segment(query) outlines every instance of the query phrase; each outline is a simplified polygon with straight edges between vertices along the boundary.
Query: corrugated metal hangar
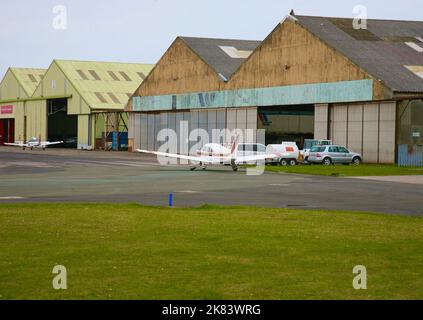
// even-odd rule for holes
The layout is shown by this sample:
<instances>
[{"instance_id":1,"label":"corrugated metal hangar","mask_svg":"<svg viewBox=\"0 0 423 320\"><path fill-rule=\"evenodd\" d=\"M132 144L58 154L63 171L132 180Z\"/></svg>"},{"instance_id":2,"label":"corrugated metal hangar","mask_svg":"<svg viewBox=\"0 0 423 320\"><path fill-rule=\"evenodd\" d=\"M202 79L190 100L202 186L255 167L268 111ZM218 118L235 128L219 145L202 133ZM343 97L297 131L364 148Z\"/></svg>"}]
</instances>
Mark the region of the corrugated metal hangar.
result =
<instances>
[{"instance_id":1,"label":"corrugated metal hangar","mask_svg":"<svg viewBox=\"0 0 423 320\"><path fill-rule=\"evenodd\" d=\"M330 139L362 154L365 162L374 163L395 163L399 146L418 146L423 144L423 52L423 22L367 20L367 29L353 29L353 19L317 17L290 15L279 24L263 42L251 41L178 37L136 91L127 107L130 112L129 143L130 148L157 149L161 144L155 139L160 128L177 128L180 120L188 120L191 128L200 127L208 131L215 128L266 128L266 143L294 140L301 146L304 138Z\"/></svg>"},{"instance_id":2,"label":"corrugated metal hangar","mask_svg":"<svg viewBox=\"0 0 423 320\"><path fill-rule=\"evenodd\" d=\"M153 65L144 64L54 60L47 70L10 68L0 84L0 142L26 141L31 137L39 137L43 140L64 140L66 146L82 149L108 148L112 147L114 135L118 147L120 136L121 142L125 140L122 133L127 132L127 114L122 112L129 98L137 87L151 70Z\"/></svg>"}]
</instances>

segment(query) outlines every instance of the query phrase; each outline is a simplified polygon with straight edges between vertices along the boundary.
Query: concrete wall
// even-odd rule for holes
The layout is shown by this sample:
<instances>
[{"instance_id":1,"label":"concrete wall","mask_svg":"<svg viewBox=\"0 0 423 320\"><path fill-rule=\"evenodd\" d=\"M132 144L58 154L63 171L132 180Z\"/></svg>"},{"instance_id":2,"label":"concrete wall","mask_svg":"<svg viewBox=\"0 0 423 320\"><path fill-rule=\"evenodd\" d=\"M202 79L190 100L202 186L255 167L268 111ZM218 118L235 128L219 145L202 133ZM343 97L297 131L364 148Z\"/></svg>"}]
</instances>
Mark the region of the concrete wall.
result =
<instances>
[{"instance_id":1,"label":"concrete wall","mask_svg":"<svg viewBox=\"0 0 423 320\"><path fill-rule=\"evenodd\" d=\"M344 145L351 150L362 154L364 162L371 163L395 163L395 144L396 102L384 102L382 103L350 104L343 104L331 105L329 108L329 138L336 144ZM324 138L322 132L325 125L322 119L326 110L316 108L316 117L317 131L315 132L316 138Z\"/></svg>"}]
</instances>

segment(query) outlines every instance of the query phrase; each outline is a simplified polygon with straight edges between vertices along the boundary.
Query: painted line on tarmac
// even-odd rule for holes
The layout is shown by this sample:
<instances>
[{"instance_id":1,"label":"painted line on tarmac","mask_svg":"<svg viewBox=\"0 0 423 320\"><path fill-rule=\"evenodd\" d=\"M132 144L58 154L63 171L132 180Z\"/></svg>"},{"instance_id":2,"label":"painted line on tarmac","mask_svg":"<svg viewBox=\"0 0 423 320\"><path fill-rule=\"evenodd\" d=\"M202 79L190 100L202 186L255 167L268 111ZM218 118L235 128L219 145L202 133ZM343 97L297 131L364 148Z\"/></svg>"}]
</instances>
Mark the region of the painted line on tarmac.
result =
<instances>
[{"instance_id":1,"label":"painted line on tarmac","mask_svg":"<svg viewBox=\"0 0 423 320\"><path fill-rule=\"evenodd\" d=\"M0 197L0 200L21 200L25 199L24 197L16 196L9 196L7 197Z\"/></svg>"},{"instance_id":2,"label":"painted line on tarmac","mask_svg":"<svg viewBox=\"0 0 423 320\"><path fill-rule=\"evenodd\" d=\"M197 194L202 192L198 191L188 190L183 190L181 191L177 191L174 193L182 193L193 194Z\"/></svg>"},{"instance_id":3,"label":"painted line on tarmac","mask_svg":"<svg viewBox=\"0 0 423 320\"><path fill-rule=\"evenodd\" d=\"M78 161L69 161L66 163L73 164L96 165L109 166L118 166L139 167L158 166L162 166L160 164L156 163L147 163L143 162L143 163L122 162L113 161L109 162L101 161L87 161L82 160Z\"/></svg>"},{"instance_id":4,"label":"painted line on tarmac","mask_svg":"<svg viewBox=\"0 0 423 320\"><path fill-rule=\"evenodd\" d=\"M140 167L138 168L145 167L171 167L180 168L180 166L176 165L169 165L165 166L158 163L152 163L154 162L149 163L143 162L139 163L129 162L122 162L114 161L110 162L98 161L86 161L83 160L79 161L68 161L65 163L70 164L86 165L97 166L111 167L113 166L120 167L118 166L135 167Z\"/></svg>"}]
</instances>

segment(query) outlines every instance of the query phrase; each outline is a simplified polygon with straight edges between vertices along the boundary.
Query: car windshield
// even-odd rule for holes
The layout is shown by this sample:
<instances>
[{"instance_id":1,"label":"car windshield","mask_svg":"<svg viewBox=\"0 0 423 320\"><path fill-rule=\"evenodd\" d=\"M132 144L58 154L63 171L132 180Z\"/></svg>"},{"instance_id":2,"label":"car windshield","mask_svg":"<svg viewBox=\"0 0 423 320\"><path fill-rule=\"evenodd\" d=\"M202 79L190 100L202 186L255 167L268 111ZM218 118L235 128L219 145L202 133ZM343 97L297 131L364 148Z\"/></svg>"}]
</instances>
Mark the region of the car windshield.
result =
<instances>
[{"instance_id":1,"label":"car windshield","mask_svg":"<svg viewBox=\"0 0 423 320\"><path fill-rule=\"evenodd\" d=\"M315 140L308 140L304 142L304 149L310 149L315 145L317 144L317 141Z\"/></svg>"},{"instance_id":2,"label":"car windshield","mask_svg":"<svg viewBox=\"0 0 423 320\"><path fill-rule=\"evenodd\" d=\"M322 146L313 146L310 151L311 152L321 152L325 151L326 147Z\"/></svg>"}]
</instances>

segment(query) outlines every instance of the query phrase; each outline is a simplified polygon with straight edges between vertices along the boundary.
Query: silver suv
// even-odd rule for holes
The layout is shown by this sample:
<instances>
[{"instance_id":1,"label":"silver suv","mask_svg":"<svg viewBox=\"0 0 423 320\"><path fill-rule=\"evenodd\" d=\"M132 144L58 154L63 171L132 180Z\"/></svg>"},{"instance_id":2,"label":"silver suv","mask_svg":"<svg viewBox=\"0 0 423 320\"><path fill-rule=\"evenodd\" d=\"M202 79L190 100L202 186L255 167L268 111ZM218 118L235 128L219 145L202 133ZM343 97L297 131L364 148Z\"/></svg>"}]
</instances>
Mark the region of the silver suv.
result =
<instances>
[{"instance_id":1,"label":"silver suv","mask_svg":"<svg viewBox=\"0 0 423 320\"><path fill-rule=\"evenodd\" d=\"M350 164L350 163L358 165L362 162L362 158L360 154L356 153L350 151L344 147L337 145L316 145L311 148L310 153L308 158L308 162L315 163L321 163L325 165L329 165L337 163Z\"/></svg>"}]
</instances>

